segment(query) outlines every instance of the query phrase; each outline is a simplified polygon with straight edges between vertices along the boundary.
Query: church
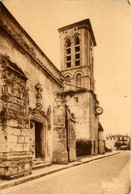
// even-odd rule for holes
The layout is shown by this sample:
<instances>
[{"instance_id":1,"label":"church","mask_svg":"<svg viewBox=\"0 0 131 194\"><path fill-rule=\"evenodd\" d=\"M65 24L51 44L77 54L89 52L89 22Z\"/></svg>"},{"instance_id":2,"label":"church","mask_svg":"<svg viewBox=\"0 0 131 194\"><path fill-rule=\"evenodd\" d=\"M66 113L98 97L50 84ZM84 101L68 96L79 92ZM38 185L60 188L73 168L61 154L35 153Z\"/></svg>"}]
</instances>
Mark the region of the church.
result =
<instances>
[{"instance_id":1,"label":"church","mask_svg":"<svg viewBox=\"0 0 131 194\"><path fill-rule=\"evenodd\" d=\"M95 37L92 28L90 20L86 19L63 27L58 29L60 35L61 53L61 72L56 67L34 41L7 9L1 1L0 3L0 177L4 179L10 179L30 174L37 162L50 164L54 163L59 164L67 164L76 160L80 156L104 154L104 144L103 129L99 121L99 116L104 111L99 105L95 92L94 65L93 50L96 45Z\"/></svg>"}]
</instances>

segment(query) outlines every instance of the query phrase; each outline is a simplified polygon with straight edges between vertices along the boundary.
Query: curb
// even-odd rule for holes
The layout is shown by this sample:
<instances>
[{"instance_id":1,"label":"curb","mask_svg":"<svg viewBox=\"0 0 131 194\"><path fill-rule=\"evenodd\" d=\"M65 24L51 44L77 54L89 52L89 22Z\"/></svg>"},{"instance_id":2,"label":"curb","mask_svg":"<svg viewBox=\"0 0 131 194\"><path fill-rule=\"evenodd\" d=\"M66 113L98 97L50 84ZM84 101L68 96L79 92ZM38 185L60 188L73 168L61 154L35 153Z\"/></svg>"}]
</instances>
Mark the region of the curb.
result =
<instances>
[{"instance_id":1,"label":"curb","mask_svg":"<svg viewBox=\"0 0 131 194\"><path fill-rule=\"evenodd\" d=\"M57 169L53 170L48 171L50 172L46 172L36 175L35 175L31 177L25 177L24 179L20 180L14 180L14 182L8 183L6 183L0 186L0 190L1 190L14 186L30 181L38 178L52 174L56 172L58 172L62 170L63 170L77 166L87 163L97 160L112 156L118 154L122 152L116 152L118 153L113 153L109 155L104 155L100 157L91 159L87 161L83 161L83 162L81 161L77 163L75 163L71 165Z\"/></svg>"}]
</instances>

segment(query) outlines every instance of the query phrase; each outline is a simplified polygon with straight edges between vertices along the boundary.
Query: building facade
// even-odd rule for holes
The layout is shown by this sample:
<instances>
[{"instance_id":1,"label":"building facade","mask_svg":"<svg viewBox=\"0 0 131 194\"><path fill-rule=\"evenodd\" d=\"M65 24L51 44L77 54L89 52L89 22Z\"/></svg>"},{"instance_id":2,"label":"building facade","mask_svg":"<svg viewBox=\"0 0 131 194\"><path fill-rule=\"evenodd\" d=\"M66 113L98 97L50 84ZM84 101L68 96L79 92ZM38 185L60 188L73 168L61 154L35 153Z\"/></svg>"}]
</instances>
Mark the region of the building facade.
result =
<instances>
[{"instance_id":1,"label":"building facade","mask_svg":"<svg viewBox=\"0 0 131 194\"><path fill-rule=\"evenodd\" d=\"M112 150L121 149L121 146L127 146L128 149L128 146L130 150L130 137L127 135L119 135L121 134L111 135L110 134L105 138L106 140L106 147ZM118 143L118 147L117 145Z\"/></svg>"},{"instance_id":2,"label":"building facade","mask_svg":"<svg viewBox=\"0 0 131 194\"><path fill-rule=\"evenodd\" d=\"M76 142L80 139L85 139L91 141L91 154L98 154L98 130L99 116L102 112L95 94L94 89L93 64L93 48L96 44L94 36L89 19L64 27L59 29L61 45L61 72L55 66L21 26L2 3L0 3L0 78L0 176L4 178L13 178L31 173L35 159L39 159L47 163L60 163L65 164L76 160Z\"/></svg>"}]
</instances>

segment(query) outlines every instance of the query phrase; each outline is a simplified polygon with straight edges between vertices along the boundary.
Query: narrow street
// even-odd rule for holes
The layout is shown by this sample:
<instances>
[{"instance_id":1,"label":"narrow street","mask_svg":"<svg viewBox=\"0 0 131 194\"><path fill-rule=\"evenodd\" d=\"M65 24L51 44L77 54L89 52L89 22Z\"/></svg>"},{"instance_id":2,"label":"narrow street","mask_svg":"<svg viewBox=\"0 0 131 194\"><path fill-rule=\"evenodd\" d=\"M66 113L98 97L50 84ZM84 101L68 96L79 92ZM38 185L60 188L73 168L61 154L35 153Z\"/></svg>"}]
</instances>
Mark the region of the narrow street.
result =
<instances>
[{"instance_id":1,"label":"narrow street","mask_svg":"<svg viewBox=\"0 0 131 194\"><path fill-rule=\"evenodd\" d=\"M0 194L129 194L130 180L130 160L131 152L129 151L124 151L121 153L113 156L98 160L85 164L65 170L34 180L20 185L3 190Z\"/></svg>"}]
</instances>

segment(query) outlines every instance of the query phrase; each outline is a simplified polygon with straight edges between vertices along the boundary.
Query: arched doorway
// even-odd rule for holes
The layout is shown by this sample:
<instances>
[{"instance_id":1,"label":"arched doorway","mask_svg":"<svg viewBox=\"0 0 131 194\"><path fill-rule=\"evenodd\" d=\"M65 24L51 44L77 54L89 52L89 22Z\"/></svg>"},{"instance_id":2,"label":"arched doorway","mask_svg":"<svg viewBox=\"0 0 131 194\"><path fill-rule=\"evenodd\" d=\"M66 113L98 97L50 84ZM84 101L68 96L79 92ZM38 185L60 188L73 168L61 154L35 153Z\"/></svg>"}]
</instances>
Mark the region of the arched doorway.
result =
<instances>
[{"instance_id":1,"label":"arched doorway","mask_svg":"<svg viewBox=\"0 0 131 194\"><path fill-rule=\"evenodd\" d=\"M45 160L46 156L47 148L47 121L44 114L43 116L40 111L35 109L30 112L30 127L29 131L30 137L30 150L32 153L32 159L41 158L43 160Z\"/></svg>"}]
</instances>

